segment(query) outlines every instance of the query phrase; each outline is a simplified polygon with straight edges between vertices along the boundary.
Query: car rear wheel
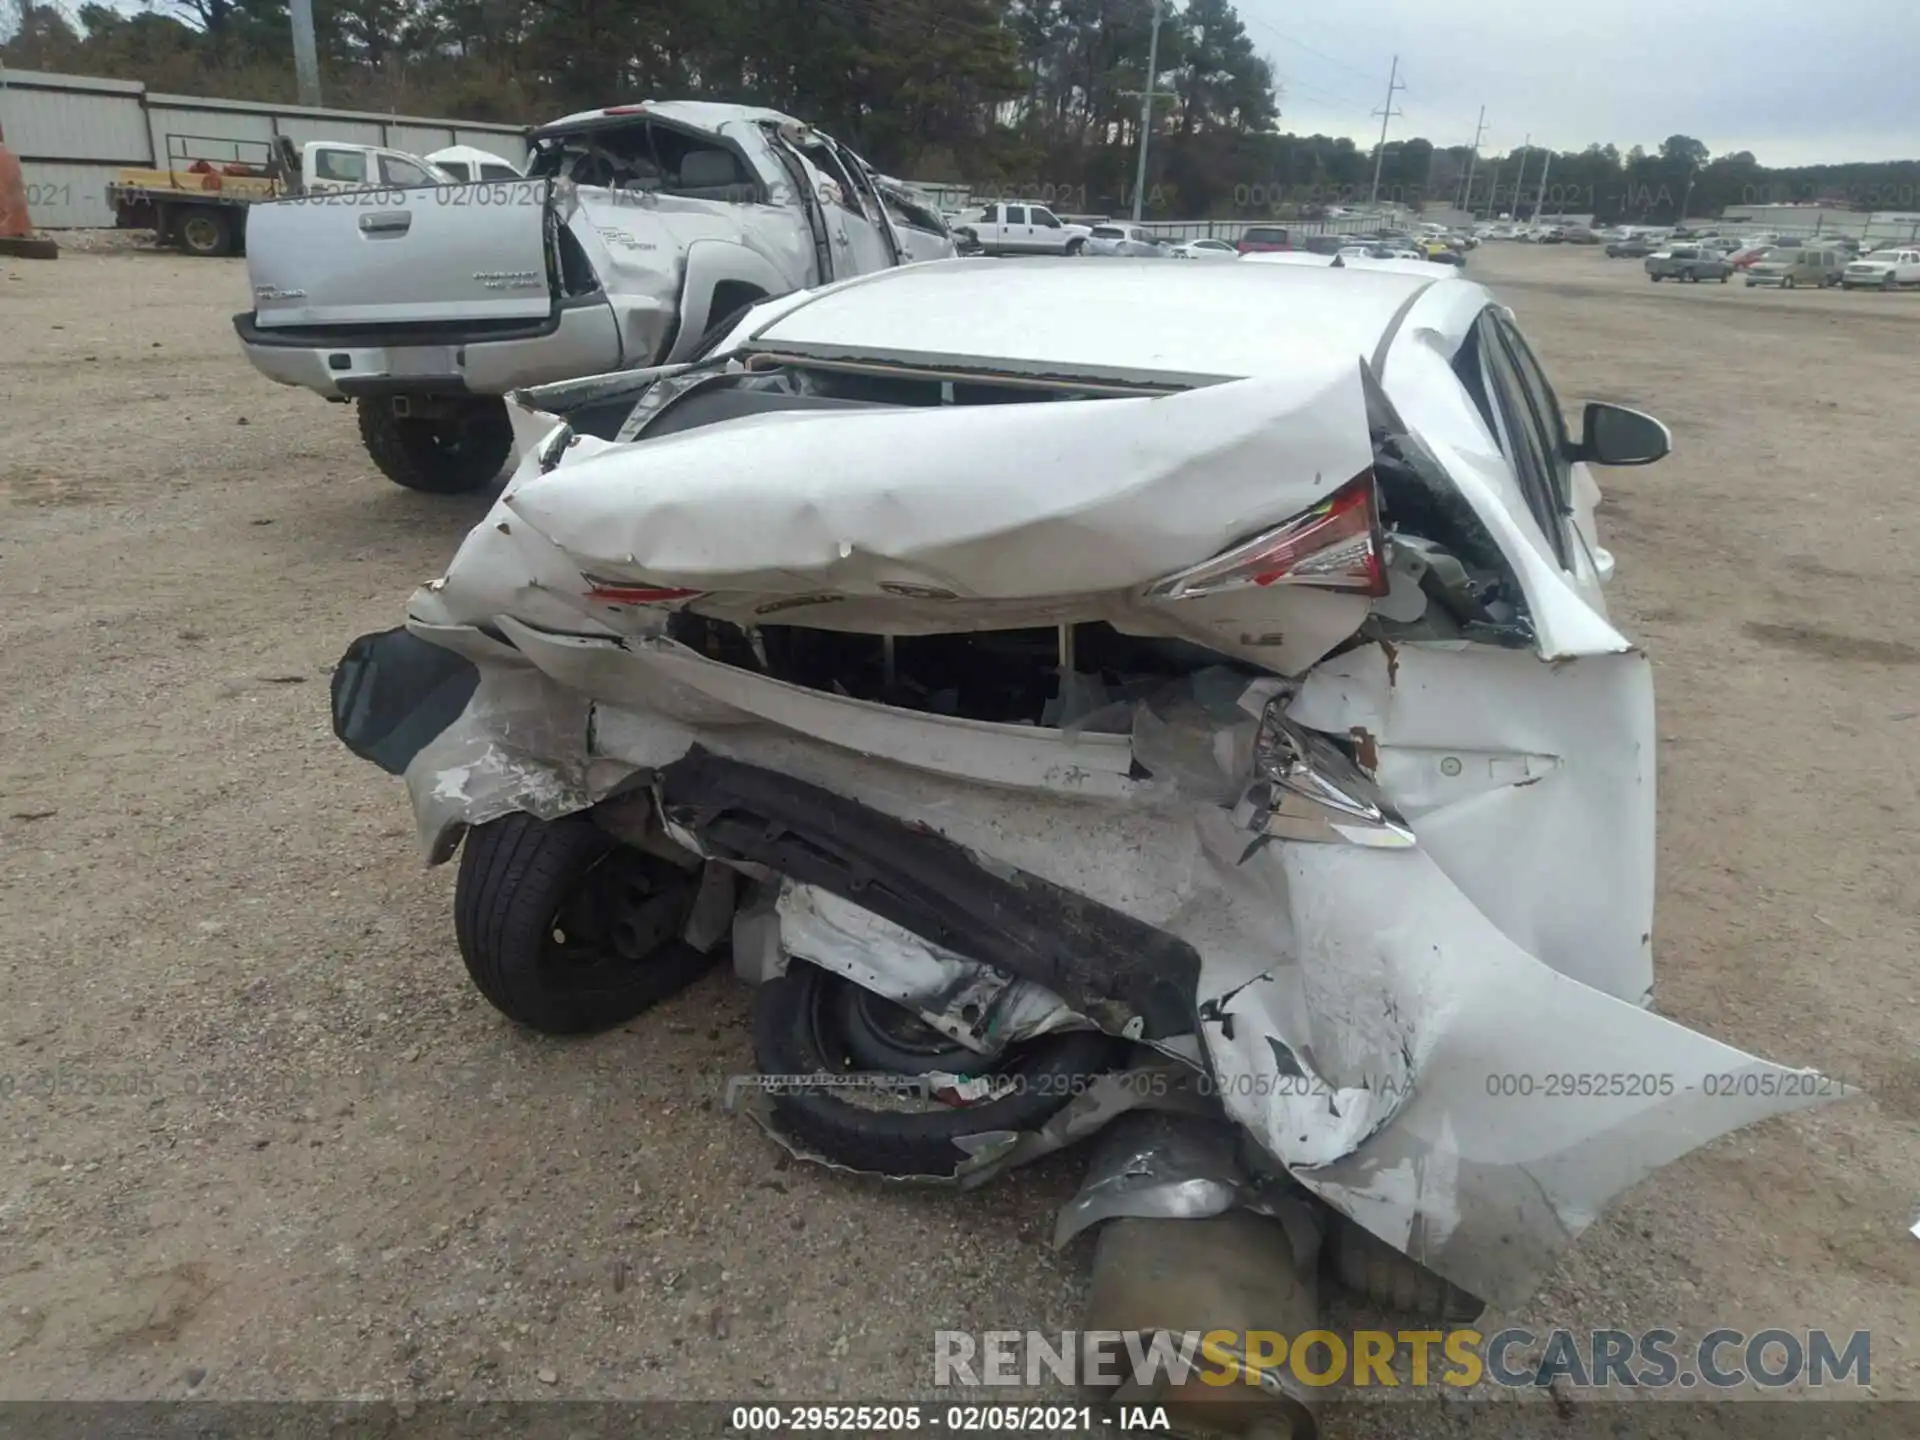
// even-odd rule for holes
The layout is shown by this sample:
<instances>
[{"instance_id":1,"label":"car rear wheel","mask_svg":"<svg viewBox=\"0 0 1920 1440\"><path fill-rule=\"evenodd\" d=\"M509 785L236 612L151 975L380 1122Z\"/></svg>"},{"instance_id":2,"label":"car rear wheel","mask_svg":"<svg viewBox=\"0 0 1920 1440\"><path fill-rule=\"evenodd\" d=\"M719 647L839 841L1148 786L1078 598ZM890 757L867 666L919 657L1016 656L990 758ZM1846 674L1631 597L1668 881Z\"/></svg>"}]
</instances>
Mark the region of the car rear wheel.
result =
<instances>
[{"instance_id":1,"label":"car rear wheel","mask_svg":"<svg viewBox=\"0 0 1920 1440\"><path fill-rule=\"evenodd\" d=\"M512 451L513 433L504 400L493 396L434 402L431 414L401 416L394 411L392 396L366 396L357 401L359 431L369 455L387 478L406 488L434 494L462 494L486 487L498 477Z\"/></svg>"},{"instance_id":2,"label":"car rear wheel","mask_svg":"<svg viewBox=\"0 0 1920 1440\"><path fill-rule=\"evenodd\" d=\"M771 1119L778 1132L834 1164L865 1172L894 1176L951 1177L968 1155L955 1141L994 1131L1037 1129L1113 1064L1116 1042L1099 1031L1069 1031L1018 1042L988 1056L973 1051L921 1021L917 1015L813 964L795 958L785 975L761 986L756 998L754 1041L756 1063L762 1075L823 1078L818 1087L790 1083L771 1097ZM970 1102L947 1103L906 1090L852 1088L844 1082L853 1075L991 1077L1003 1093Z\"/></svg>"},{"instance_id":3,"label":"car rear wheel","mask_svg":"<svg viewBox=\"0 0 1920 1440\"><path fill-rule=\"evenodd\" d=\"M475 987L509 1019L540 1032L557 1035L589 1033L620 1024L686 987L713 961L680 938L698 888L700 871L686 871L659 857L620 845L594 822L575 815L551 822L516 812L472 830L465 841L455 892L455 927L459 949Z\"/></svg>"}]
</instances>

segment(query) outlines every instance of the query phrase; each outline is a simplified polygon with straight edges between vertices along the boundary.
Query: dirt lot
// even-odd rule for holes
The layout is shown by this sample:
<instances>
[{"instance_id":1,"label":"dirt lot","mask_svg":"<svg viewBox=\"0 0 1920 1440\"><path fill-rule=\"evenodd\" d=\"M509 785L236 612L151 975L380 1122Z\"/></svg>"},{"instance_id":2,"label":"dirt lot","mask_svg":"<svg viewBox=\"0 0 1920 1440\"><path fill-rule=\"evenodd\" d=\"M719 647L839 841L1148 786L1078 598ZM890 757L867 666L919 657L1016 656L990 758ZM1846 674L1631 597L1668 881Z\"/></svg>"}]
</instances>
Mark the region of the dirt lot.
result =
<instances>
[{"instance_id":1,"label":"dirt lot","mask_svg":"<svg viewBox=\"0 0 1920 1440\"><path fill-rule=\"evenodd\" d=\"M451 870L420 866L402 788L337 746L326 721L326 670L352 635L389 625L485 506L406 494L371 471L347 410L265 382L242 361L227 317L246 303L243 262L74 253L53 264L0 263L0 975L0 1397L902 1397L929 1385L933 1330L1072 1326L1088 1253L1048 1248L1053 1208L1078 1181L1068 1156L969 1197L896 1193L787 1165L749 1124L718 1113L722 1078L748 1066L747 994L723 974L621 1032L566 1045L514 1033L466 983L450 933ZM1872 1329L1875 1391L1919 1399L1920 1242L1907 1233L1920 1197L1920 901L1914 756L1920 748L1920 597L1912 583L1920 514L1911 489L1920 297L1647 284L1638 264L1583 251L1485 246L1470 264L1514 305L1569 403L1604 397L1647 406L1672 423L1678 453L1656 468L1603 475L1621 621L1656 657L1661 713L1660 1008L1737 1046L1860 1081L1872 1095L1738 1133L1647 1181L1590 1231L1533 1304L1498 1324Z\"/></svg>"}]
</instances>

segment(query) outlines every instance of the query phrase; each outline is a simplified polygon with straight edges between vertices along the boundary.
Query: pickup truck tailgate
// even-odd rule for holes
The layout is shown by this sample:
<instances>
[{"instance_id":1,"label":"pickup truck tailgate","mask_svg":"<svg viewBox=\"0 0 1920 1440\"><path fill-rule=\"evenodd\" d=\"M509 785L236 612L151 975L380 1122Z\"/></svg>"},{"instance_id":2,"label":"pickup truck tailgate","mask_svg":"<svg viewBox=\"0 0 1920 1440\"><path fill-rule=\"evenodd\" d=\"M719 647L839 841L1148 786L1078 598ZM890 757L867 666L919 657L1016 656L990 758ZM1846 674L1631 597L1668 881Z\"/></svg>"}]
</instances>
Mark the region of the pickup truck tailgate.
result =
<instances>
[{"instance_id":1,"label":"pickup truck tailgate","mask_svg":"<svg viewBox=\"0 0 1920 1440\"><path fill-rule=\"evenodd\" d=\"M254 205L248 211L246 245L256 324L260 328L530 319L547 315L553 306L546 240L549 184L541 180L325 193Z\"/></svg>"}]
</instances>

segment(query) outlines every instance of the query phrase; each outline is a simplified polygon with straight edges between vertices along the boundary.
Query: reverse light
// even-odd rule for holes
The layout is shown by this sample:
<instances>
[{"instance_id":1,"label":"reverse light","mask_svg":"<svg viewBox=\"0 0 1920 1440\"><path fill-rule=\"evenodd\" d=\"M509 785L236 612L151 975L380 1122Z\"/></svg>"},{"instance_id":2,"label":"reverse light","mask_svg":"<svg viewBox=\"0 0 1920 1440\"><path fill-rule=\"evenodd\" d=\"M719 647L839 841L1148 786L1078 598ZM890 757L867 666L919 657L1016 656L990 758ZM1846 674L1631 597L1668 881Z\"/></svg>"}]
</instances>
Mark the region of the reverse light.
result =
<instances>
[{"instance_id":1,"label":"reverse light","mask_svg":"<svg viewBox=\"0 0 1920 1440\"><path fill-rule=\"evenodd\" d=\"M1385 538L1380 525L1373 473L1368 469L1315 506L1278 527L1194 567L1167 577L1146 589L1149 598L1182 599L1205 596L1248 586L1299 585L1361 593L1377 598L1388 593Z\"/></svg>"}]
</instances>

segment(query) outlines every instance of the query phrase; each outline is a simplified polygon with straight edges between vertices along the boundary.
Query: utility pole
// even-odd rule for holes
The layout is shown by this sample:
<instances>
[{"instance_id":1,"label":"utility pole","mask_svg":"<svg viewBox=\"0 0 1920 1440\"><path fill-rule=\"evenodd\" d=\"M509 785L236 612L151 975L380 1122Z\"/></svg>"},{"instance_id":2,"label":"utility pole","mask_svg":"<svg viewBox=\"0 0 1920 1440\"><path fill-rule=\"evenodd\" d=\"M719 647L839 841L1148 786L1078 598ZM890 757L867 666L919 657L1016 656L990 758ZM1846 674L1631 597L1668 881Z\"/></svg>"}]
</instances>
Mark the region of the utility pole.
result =
<instances>
[{"instance_id":1,"label":"utility pole","mask_svg":"<svg viewBox=\"0 0 1920 1440\"><path fill-rule=\"evenodd\" d=\"M313 17L312 0L292 0L290 5L293 45L299 102L303 106L319 107L322 102Z\"/></svg>"},{"instance_id":2,"label":"utility pole","mask_svg":"<svg viewBox=\"0 0 1920 1440\"><path fill-rule=\"evenodd\" d=\"M1463 188L1463 199L1461 208L1471 213L1472 207L1472 186L1475 168L1477 163L1477 152L1485 131L1485 108L1483 104L1480 110L1475 136L1470 151L1469 163Z\"/></svg>"},{"instance_id":3,"label":"utility pole","mask_svg":"<svg viewBox=\"0 0 1920 1440\"><path fill-rule=\"evenodd\" d=\"M1376 152L1376 158L1369 200L1370 207L1376 205L1381 174L1387 133L1390 120L1400 113L1393 108L1393 94L1406 87L1397 81L1397 54L1393 58L1385 104L1382 109L1372 113L1380 115L1382 119L1381 135Z\"/></svg>"},{"instance_id":4,"label":"utility pole","mask_svg":"<svg viewBox=\"0 0 1920 1440\"><path fill-rule=\"evenodd\" d=\"M1512 217L1517 225L1523 218L1521 214L1524 173L1531 146L1531 138L1529 132L1524 141L1520 156L1520 166L1518 174L1516 175Z\"/></svg>"},{"instance_id":5,"label":"utility pole","mask_svg":"<svg viewBox=\"0 0 1920 1440\"><path fill-rule=\"evenodd\" d=\"M1547 193L1547 182L1553 153L1550 147L1546 150L1541 178L1533 216L1535 223L1539 221Z\"/></svg>"},{"instance_id":6,"label":"utility pole","mask_svg":"<svg viewBox=\"0 0 1920 1440\"><path fill-rule=\"evenodd\" d=\"M1157 46L1163 8L1163 0L1155 0L1150 35L1150 47L1145 82L1142 95L1141 127L1134 194L1131 215L1132 220L1137 223L1141 221L1143 200L1147 174L1148 151L1157 81Z\"/></svg>"},{"instance_id":7,"label":"utility pole","mask_svg":"<svg viewBox=\"0 0 1920 1440\"><path fill-rule=\"evenodd\" d=\"M1681 204L1677 223L1684 227L1687 222L1687 217L1691 194L1694 187L1698 168L1697 161L1690 166L1688 180Z\"/></svg>"}]
</instances>

